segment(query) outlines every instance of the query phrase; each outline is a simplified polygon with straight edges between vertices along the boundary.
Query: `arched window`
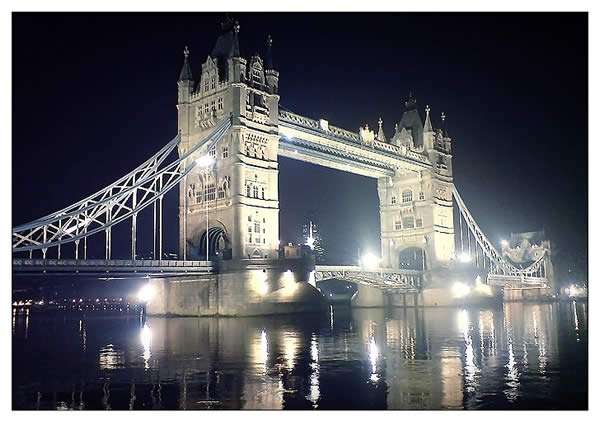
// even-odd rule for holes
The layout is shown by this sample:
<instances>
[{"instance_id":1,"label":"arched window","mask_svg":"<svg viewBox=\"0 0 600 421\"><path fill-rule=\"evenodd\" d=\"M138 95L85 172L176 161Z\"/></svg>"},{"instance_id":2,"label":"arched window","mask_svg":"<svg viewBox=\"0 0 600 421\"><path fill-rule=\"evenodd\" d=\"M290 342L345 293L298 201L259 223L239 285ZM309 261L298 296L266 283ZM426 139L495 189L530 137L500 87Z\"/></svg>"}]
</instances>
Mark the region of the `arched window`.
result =
<instances>
[{"instance_id":1,"label":"arched window","mask_svg":"<svg viewBox=\"0 0 600 421\"><path fill-rule=\"evenodd\" d=\"M228 158L229 156L229 147L227 146L223 146L222 151L222 158Z\"/></svg>"},{"instance_id":2,"label":"arched window","mask_svg":"<svg viewBox=\"0 0 600 421\"><path fill-rule=\"evenodd\" d=\"M397 200L395 195L391 197L391 204L393 205L397 203Z\"/></svg>"},{"instance_id":3,"label":"arched window","mask_svg":"<svg viewBox=\"0 0 600 421\"><path fill-rule=\"evenodd\" d=\"M211 89L215 89L216 87L216 81L214 77L212 77L211 80Z\"/></svg>"},{"instance_id":4,"label":"arched window","mask_svg":"<svg viewBox=\"0 0 600 421\"><path fill-rule=\"evenodd\" d=\"M258 194L258 186L253 186L253 196L254 198L258 198L259 197Z\"/></svg>"},{"instance_id":5,"label":"arched window","mask_svg":"<svg viewBox=\"0 0 600 421\"><path fill-rule=\"evenodd\" d=\"M251 196L251 188L250 184L247 184L246 189L248 198L249 197ZM249 218L251 218L250 216Z\"/></svg>"},{"instance_id":6,"label":"arched window","mask_svg":"<svg viewBox=\"0 0 600 421\"><path fill-rule=\"evenodd\" d=\"M412 191L408 189L402 192L402 202L404 203L411 202L412 200Z\"/></svg>"},{"instance_id":7,"label":"arched window","mask_svg":"<svg viewBox=\"0 0 600 421\"><path fill-rule=\"evenodd\" d=\"M256 233L260 233L260 221L255 221L254 224L254 232Z\"/></svg>"}]
</instances>

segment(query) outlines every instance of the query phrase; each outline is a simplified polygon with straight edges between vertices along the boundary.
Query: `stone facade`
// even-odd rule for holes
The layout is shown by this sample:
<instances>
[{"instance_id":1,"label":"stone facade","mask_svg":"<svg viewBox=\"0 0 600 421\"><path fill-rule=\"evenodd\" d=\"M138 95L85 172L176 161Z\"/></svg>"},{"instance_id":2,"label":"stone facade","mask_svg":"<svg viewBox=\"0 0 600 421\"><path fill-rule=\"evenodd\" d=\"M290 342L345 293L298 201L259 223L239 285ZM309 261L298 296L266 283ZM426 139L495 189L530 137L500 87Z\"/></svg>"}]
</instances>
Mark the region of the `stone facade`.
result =
<instances>
[{"instance_id":1,"label":"stone facade","mask_svg":"<svg viewBox=\"0 0 600 421\"><path fill-rule=\"evenodd\" d=\"M426 121L423 125L416 108L416 101L411 97L406 103L406 109L399 124L396 125L396 132L390 143L427 156L432 168L415 171L398 169L393 177L382 177L378 179L378 191L380 203L382 263L385 267L398 268L401 252L411 248L424 250L425 256L424 269L447 267L454 255L455 244L454 239L452 191L453 187L451 140L444 128L434 131L431 124L428 106L426 110Z\"/></svg>"},{"instance_id":2,"label":"stone facade","mask_svg":"<svg viewBox=\"0 0 600 421\"><path fill-rule=\"evenodd\" d=\"M206 138L223 119L232 117L232 127L211 151L200 148L196 157L211 153L216 163L209 168L195 167L180 186L180 204L179 208L180 234L179 255L191 259L202 259L206 252L207 204L209 233L218 238L214 250L211 235L210 253L222 253L234 259L253 258L276 258L278 254L279 226L278 175L278 71L267 68L259 56L252 56L249 61L239 55L238 37L239 25L226 21L214 49L202 66L200 78L195 88L191 76L178 82L178 126L181 134L180 155Z\"/></svg>"},{"instance_id":3,"label":"stone facade","mask_svg":"<svg viewBox=\"0 0 600 421\"><path fill-rule=\"evenodd\" d=\"M203 259L206 254L206 234L208 226L211 253L221 253L234 259L277 258L279 239L278 155L307 160L313 163L377 178L380 203L382 257L384 267L399 268L399 255L406 249L413 248L424 250L428 269L444 267L454 255L454 237L452 199L452 167L451 140L444 129L433 131L428 110L425 125L421 120L413 96L405 103L406 110L397 126L395 135L387 141L380 122L377 134L365 127L354 133L337 128L324 120L315 121L287 112L283 113L283 127L280 120L278 85L279 73L273 69L269 37L264 60L256 54L248 60L239 55L238 24L226 20L213 50L203 64L198 82L194 83L187 57L178 84L178 119L181 136L180 154L204 140L224 118L232 117L232 127L212 151L200 148L197 157L211 153L217 161L210 169L195 167L180 188L180 256L190 259ZM308 142L322 152L308 152L280 144L280 137ZM362 161L342 161L339 154L360 155ZM406 161L400 167L396 166L399 158Z\"/></svg>"}]
</instances>

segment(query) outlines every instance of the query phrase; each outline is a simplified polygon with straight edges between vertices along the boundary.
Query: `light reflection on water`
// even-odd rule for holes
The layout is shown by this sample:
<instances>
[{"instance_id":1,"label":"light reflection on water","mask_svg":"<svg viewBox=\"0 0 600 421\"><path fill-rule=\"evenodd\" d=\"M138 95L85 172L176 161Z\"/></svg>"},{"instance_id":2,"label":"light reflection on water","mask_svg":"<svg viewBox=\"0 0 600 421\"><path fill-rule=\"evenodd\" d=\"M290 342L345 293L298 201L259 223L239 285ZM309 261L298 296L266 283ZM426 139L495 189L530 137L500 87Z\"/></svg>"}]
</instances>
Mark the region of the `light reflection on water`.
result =
<instances>
[{"instance_id":1,"label":"light reflection on water","mask_svg":"<svg viewBox=\"0 0 600 421\"><path fill-rule=\"evenodd\" d=\"M498 308L354 309L335 308L333 314L242 318L170 318L104 317L33 314L13 314L13 383L13 408L41 409L139 409L143 408L192 409L219 408L274 409L288 408L305 409L386 408L390 409L531 408L587 408L587 314L586 303L537 304L511 303Z\"/></svg>"}]
</instances>

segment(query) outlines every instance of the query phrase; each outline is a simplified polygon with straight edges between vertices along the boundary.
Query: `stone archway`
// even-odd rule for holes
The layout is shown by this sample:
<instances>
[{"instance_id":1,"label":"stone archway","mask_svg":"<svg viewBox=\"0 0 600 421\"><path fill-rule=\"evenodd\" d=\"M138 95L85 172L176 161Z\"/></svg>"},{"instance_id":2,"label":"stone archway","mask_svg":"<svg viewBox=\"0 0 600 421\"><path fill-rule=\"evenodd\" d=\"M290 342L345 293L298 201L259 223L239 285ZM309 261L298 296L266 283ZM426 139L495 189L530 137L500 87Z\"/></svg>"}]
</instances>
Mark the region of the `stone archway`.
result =
<instances>
[{"instance_id":1,"label":"stone archway","mask_svg":"<svg viewBox=\"0 0 600 421\"><path fill-rule=\"evenodd\" d=\"M418 247L408 247L401 250L398 254L397 260L399 268L417 270L426 270L429 265L427 259L427 254L424 248Z\"/></svg>"},{"instance_id":2,"label":"stone archway","mask_svg":"<svg viewBox=\"0 0 600 421\"><path fill-rule=\"evenodd\" d=\"M210 259L220 256L224 259L227 260L231 259L231 246L230 241L223 227L215 226L208 228L208 254ZM206 260L207 235L205 229L200 236L198 256L200 260Z\"/></svg>"}]
</instances>

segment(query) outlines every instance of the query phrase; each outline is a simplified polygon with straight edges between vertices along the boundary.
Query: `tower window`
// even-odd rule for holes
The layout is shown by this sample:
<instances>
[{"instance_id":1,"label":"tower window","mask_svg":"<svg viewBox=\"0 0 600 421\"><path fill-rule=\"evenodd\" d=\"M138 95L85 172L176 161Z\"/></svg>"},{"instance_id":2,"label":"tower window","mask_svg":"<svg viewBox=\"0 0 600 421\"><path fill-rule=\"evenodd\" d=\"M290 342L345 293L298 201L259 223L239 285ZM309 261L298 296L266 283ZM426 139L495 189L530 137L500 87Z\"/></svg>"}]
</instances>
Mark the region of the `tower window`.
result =
<instances>
[{"instance_id":1,"label":"tower window","mask_svg":"<svg viewBox=\"0 0 600 421\"><path fill-rule=\"evenodd\" d=\"M424 200L425 198L424 192L419 192L419 200Z\"/></svg>"},{"instance_id":2,"label":"tower window","mask_svg":"<svg viewBox=\"0 0 600 421\"><path fill-rule=\"evenodd\" d=\"M216 103L215 101L211 101L211 111L215 111L216 109Z\"/></svg>"},{"instance_id":3,"label":"tower window","mask_svg":"<svg viewBox=\"0 0 600 421\"><path fill-rule=\"evenodd\" d=\"M228 158L229 156L229 150L228 146L224 146L222 149L222 158Z\"/></svg>"},{"instance_id":4,"label":"tower window","mask_svg":"<svg viewBox=\"0 0 600 421\"><path fill-rule=\"evenodd\" d=\"M217 157L216 156L216 150L215 148L211 148L209 151L209 155L213 158Z\"/></svg>"},{"instance_id":5,"label":"tower window","mask_svg":"<svg viewBox=\"0 0 600 421\"><path fill-rule=\"evenodd\" d=\"M414 225L414 221L413 217L408 217L404 219L403 224L406 230L407 229L411 229L415 227Z\"/></svg>"},{"instance_id":6,"label":"tower window","mask_svg":"<svg viewBox=\"0 0 600 421\"><path fill-rule=\"evenodd\" d=\"M391 199L391 204L393 205L397 203L397 201L396 196L392 196Z\"/></svg>"},{"instance_id":7,"label":"tower window","mask_svg":"<svg viewBox=\"0 0 600 421\"><path fill-rule=\"evenodd\" d=\"M258 198L259 197L258 194L258 186L253 186L253 196L254 198Z\"/></svg>"},{"instance_id":8,"label":"tower window","mask_svg":"<svg viewBox=\"0 0 600 421\"><path fill-rule=\"evenodd\" d=\"M248 221L251 222L252 221L252 217L250 214L248 217Z\"/></svg>"},{"instance_id":9,"label":"tower window","mask_svg":"<svg viewBox=\"0 0 600 421\"><path fill-rule=\"evenodd\" d=\"M202 201L202 193L199 189L198 191L195 191L195 198L196 204L200 204Z\"/></svg>"},{"instance_id":10,"label":"tower window","mask_svg":"<svg viewBox=\"0 0 600 421\"><path fill-rule=\"evenodd\" d=\"M210 201L216 200L215 199L215 185L213 184L208 184L210 185L206 186L205 195L205 200Z\"/></svg>"},{"instance_id":11,"label":"tower window","mask_svg":"<svg viewBox=\"0 0 600 421\"><path fill-rule=\"evenodd\" d=\"M416 219L416 227L422 227L423 225L423 220L421 218L417 218L419 219Z\"/></svg>"},{"instance_id":12,"label":"tower window","mask_svg":"<svg viewBox=\"0 0 600 421\"><path fill-rule=\"evenodd\" d=\"M205 104L204 105L204 114L209 114L210 109L209 108L209 104L207 103Z\"/></svg>"},{"instance_id":13,"label":"tower window","mask_svg":"<svg viewBox=\"0 0 600 421\"><path fill-rule=\"evenodd\" d=\"M211 80L211 89L215 89L216 87L216 81L214 77L212 77Z\"/></svg>"},{"instance_id":14,"label":"tower window","mask_svg":"<svg viewBox=\"0 0 600 421\"><path fill-rule=\"evenodd\" d=\"M218 101L218 110L223 110L223 98L219 98Z\"/></svg>"},{"instance_id":15,"label":"tower window","mask_svg":"<svg viewBox=\"0 0 600 421\"><path fill-rule=\"evenodd\" d=\"M219 187L217 191L217 197L220 199L224 199L225 197L225 192L222 186L219 186Z\"/></svg>"},{"instance_id":16,"label":"tower window","mask_svg":"<svg viewBox=\"0 0 600 421\"><path fill-rule=\"evenodd\" d=\"M261 190L262 192L262 199L265 199L265 189L263 186Z\"/></svg>"},{"instance_id":17,"label":"tower window","mask_svg":"<svg viewBox=\"0 0 600 421\"><path fill-rule=\"evenodd\" d=\"M397 232L398 231L402 229L402 224L401 220L396 220L394 223L394 228Z\"/></svg>"},{"instance_id":18,"label":"tower window","mask_svg":"<svg viewBox=\"0 0 600 421\"><path fill-rule=\"evenodd\" d=\"M255 221L254 224L254 232L256 233L260 233L260 223L259 221Z\"/></svg>"},{"instance_id":19,"label":"tower window","mask_svg":"<svg viewBox=\"0 0 600 421\"><path fill-rule=\"evenodd\" d=\"M250 197L251 195L251 188L250 184L247 184L246 188L247 196ZM251 220L251 216L249 216L249 221Z\"/></svg>"},{"instance_id":20,"label":"tower window","mask_svg":"<svg viewBox=\"0 0 600 421\"><path fill-rule=\"evenodd\" d=\"M404 190L402 193L402 202L405 203L410 202L413 200L412 197L412 191L410 190Z\"/></svg>"},{"instance_id":21,"label":"tower window","mask_svg":"<svg viewBox=\"0 0 600 421\"><path fill-rule=\"evenodd\" d=\"M252 233L252 225L248 225L248 233Z\"/></svg>"},{"instance_id":22,"label":"tower window","mask_svg":"<svg viewBox=\"0 0 600 421\"><path fill-rule=\"evenodd\" d=\"M207 92L208 92L209 88L209 83L208 78L206 81L205 79L204 87L204 91Z\"/></svg>"}]
</instances>

